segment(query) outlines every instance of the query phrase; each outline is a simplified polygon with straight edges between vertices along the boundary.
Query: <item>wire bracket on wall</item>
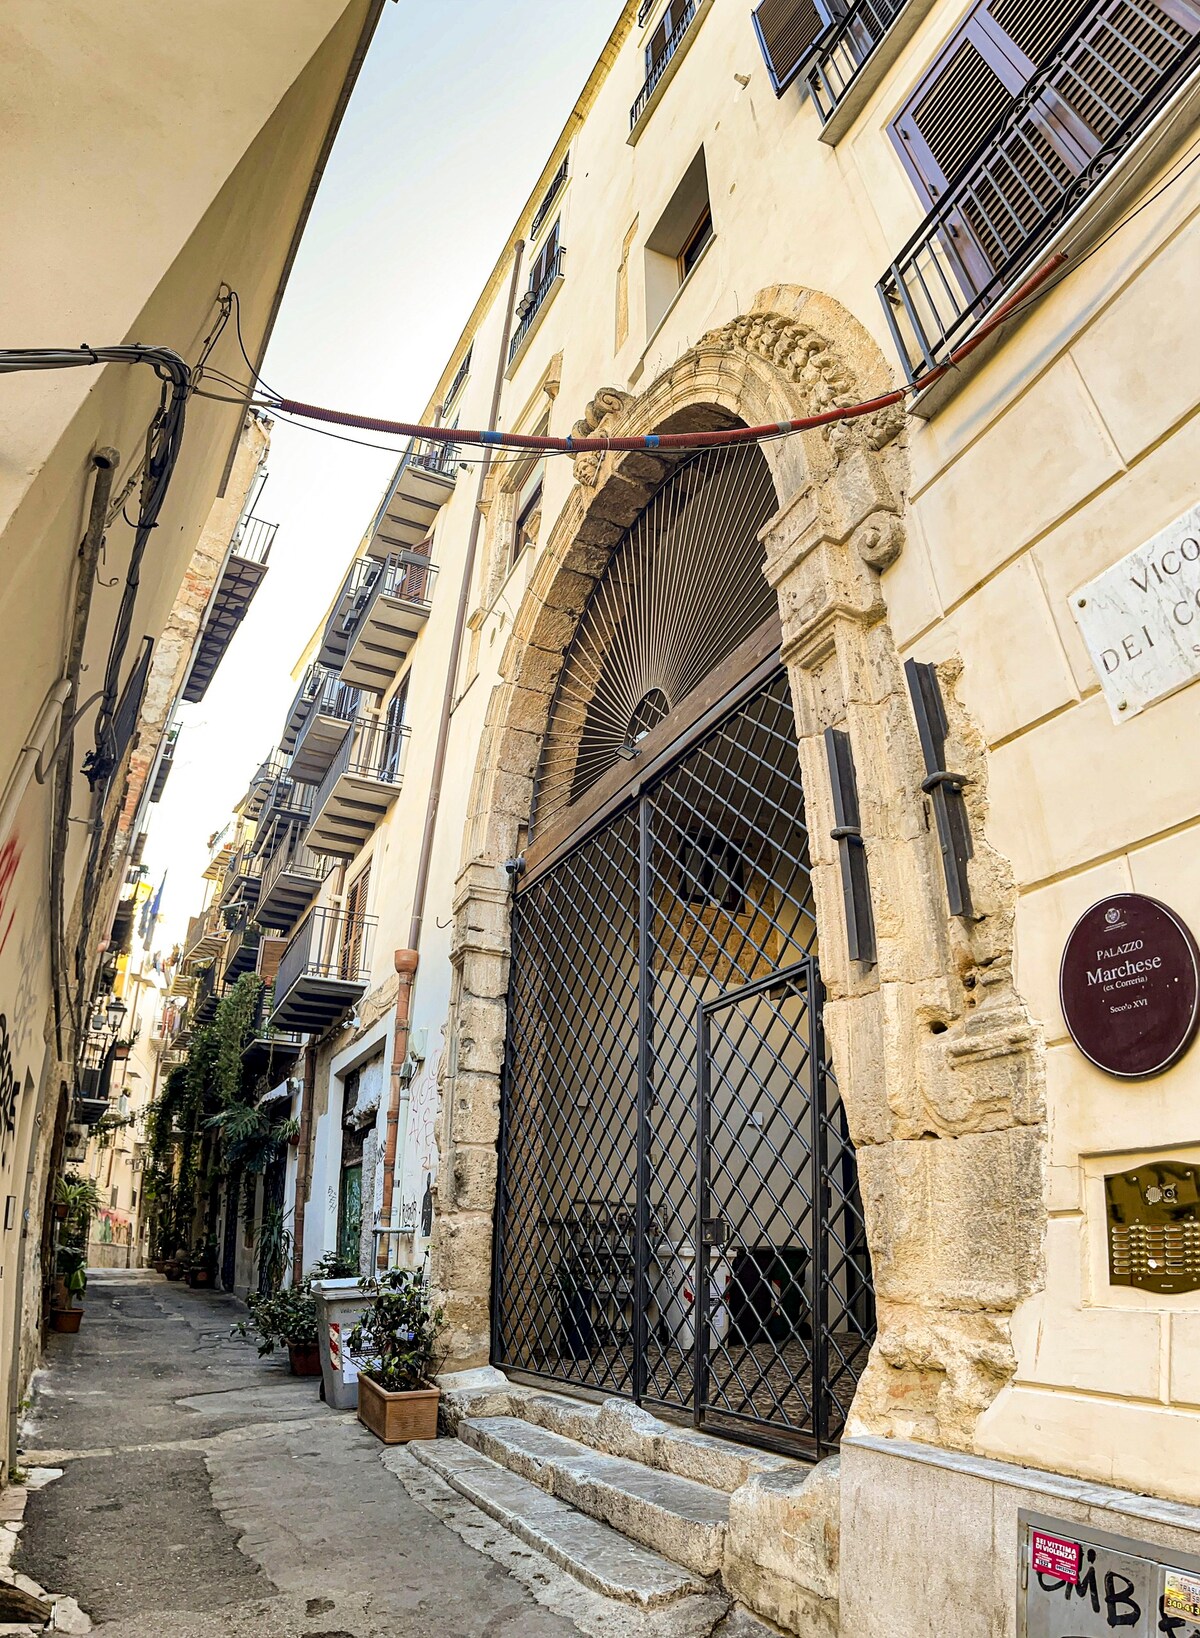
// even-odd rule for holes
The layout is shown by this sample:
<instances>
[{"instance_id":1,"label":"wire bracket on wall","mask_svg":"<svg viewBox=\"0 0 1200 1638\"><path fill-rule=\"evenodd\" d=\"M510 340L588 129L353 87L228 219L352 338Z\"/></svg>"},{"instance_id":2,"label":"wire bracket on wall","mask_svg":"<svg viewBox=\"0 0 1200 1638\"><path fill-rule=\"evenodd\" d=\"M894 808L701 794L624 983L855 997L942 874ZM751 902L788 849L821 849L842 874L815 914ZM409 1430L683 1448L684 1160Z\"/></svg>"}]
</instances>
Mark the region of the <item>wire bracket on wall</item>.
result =
<instances>
[{"instance_id":1,"label":"wire bracket on wall","mask_svg":"<svg viewBox=\"0 0 1200 1638\"><path fill-rule=\"evenodd\" d=\"M974 852L963 792L968 781L966 776L944 770L948 724L935 665L909 659L905 664L905 673L914 709L926 772L921 788L930 800L935 817L951 915L968 918L974 917L966 864Z\"/></svg>"},{"instance_id":2,"label":"wire bracket on wall","mask_svg":"<svg viewBox=\"0 0 1200 1638\"><path fill-rule=\"evenodd\" d=\"M835 822L830 834L838 847L847 931L848 952L851 960L872 964L876 961L875 932L870 894L867 855L862 833L855 766L850 738L846 731L827 727L824 734L826 753L829 767Z\"/></svg>"}]
</instances>

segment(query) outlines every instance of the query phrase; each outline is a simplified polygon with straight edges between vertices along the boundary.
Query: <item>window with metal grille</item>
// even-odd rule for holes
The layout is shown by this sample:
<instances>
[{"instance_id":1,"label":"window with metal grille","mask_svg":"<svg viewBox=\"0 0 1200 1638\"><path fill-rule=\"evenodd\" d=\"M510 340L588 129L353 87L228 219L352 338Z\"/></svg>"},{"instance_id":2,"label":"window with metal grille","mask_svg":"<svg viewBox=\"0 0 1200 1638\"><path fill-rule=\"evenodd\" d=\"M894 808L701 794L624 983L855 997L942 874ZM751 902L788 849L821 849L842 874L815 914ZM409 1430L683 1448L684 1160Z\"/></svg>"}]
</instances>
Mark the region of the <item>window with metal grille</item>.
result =
<instances>
[{"instance_id":1,"label":"window with metal grille","mask_svg":"<svg viewBox=\"0 0 1200 1638\"><path fill-rule=\"evenodd\" d=\"M847 8L838 0L768 0L762 0L752 14L754 27L776 95L781 96L797 77L811 56L820 38Z\"/></svg>"}]
</instances>

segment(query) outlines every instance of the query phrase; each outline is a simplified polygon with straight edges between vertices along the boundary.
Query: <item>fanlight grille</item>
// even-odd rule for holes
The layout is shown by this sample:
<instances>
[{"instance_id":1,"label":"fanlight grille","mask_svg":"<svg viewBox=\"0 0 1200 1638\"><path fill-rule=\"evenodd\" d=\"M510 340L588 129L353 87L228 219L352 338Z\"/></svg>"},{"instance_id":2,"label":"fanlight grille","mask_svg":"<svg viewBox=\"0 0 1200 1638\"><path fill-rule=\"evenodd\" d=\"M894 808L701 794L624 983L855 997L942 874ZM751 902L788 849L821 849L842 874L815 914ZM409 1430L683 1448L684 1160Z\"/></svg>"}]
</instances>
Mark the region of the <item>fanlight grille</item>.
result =
<instances>
[{"instance_id":1,"label":"fanlight grille","mask_svg":"<svg viewBox=\"0 0 1200 1638\"><path fill-rule=\"evenodd\" d=\"M756 446L702 452L675 469L615 548L605 573L594 589L566 652L539 764L534 801L534 822L540 834L620 759L631 757L638 742L777 609L776 597L762 573L763 552L757 536L778 505L766 458Z\"/></svg>"}]
</instances>

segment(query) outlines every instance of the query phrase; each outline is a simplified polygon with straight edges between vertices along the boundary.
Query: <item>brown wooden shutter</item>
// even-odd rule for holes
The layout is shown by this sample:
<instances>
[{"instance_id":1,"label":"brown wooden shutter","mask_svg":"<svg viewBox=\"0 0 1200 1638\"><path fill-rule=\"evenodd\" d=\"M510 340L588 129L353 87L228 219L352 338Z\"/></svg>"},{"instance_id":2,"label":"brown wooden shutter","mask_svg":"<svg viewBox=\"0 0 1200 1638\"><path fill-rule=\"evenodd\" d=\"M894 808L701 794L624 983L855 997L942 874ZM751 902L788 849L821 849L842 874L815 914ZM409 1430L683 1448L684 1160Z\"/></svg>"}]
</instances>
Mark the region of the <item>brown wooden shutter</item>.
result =
<instances>
[{"instance_id":1,"label":"brown wooden shutter","mask_svg":"<svg viewBox=\"0 0 1200 1638\"><path fill-rule=\"evenodd\" d=\"M780 96L797 77L809 58L816 42L832 20L832 12L816 0L762 0L753 13L754 26L776 95Z\"/></svg>"},{"instance_id":2,"label":"brown wooden shutter","mask_svg":"<svg viewBox=\"0 0 1200 1638\"><path fill-rule=\"evenodd\" d=\"M365 929L365 922L370 876L369 863L349 887L346 899L346 919L343 935L341 965L341 976L355 981L360 975Z\"/></svg>"},{"instance_id":3,"label":"brown wooden shutter","mask_svg":"<svg viewBox=\"0 0 1200 1638\"><path fill-rule=\"evenodd\" d=\"M281 958L289 940L286 936L263 936L260 942L257 960L257 973L265 986L274 986Z\"/></svg>"}]
</instances>

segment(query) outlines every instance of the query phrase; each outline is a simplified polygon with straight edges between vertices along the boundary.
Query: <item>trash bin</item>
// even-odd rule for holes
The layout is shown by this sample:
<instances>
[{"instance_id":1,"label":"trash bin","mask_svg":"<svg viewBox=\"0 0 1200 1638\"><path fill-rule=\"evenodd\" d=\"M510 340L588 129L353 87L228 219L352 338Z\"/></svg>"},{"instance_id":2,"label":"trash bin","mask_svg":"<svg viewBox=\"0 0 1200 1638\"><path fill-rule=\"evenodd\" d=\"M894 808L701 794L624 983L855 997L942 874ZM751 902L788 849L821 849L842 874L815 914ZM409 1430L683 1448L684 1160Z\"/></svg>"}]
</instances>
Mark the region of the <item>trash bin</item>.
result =
<instances>
[{"instance_id":1,"label":"trash bin","mask_svg":"<svg viewBox=\"0 0 1200 1638\"><path fill-rule=\"evenodd\" d=\"M346 1340L370 1299L357 1278L315 1280L311 1286L315 1297L324 1398L332 1408L343 1410L356 1409L358 1400L358 1374L356 1362L347 1354Z\"/></svg>"}]
</instances>

